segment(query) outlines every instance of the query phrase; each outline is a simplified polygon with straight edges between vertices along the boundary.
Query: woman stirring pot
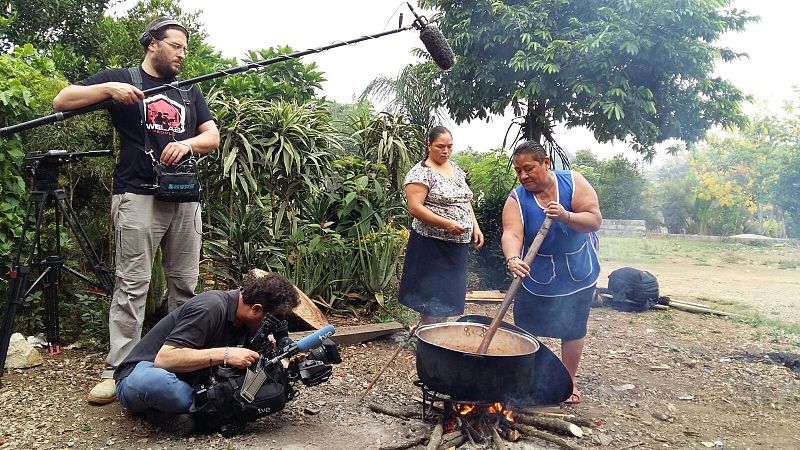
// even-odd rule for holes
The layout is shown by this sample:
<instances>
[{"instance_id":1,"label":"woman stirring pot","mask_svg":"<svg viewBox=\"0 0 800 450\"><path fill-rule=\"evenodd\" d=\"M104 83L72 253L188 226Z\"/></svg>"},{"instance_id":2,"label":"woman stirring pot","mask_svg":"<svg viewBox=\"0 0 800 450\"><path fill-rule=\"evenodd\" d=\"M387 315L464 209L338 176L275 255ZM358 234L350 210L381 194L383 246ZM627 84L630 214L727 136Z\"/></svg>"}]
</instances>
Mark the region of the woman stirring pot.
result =
<instances>
[{"instance_id":1,"label":"woman stirring pot","mask_svg":"<svg viewBox=\"0 0 800 450\"><path fill-rule=\"evenodd\" d=\"M514 302L514 320L516 325L537 336L560 338L562 359L576 387L576 375L583 350L591 302L600 270L594 234L600 227L602 221L597 194L594 189L581 174L567 170L551 170L551 162L545 149L539 143L528 141L518 145L512 155L512 163L520 184L509 195L504 206L502 216L503 224L502 247L509 270L514 277L524 277ZM543 241L532 264L528 266L521 258L534 239L545 217L550 217L554 222ZM580 403L582 399L581 391L574 387L572 395L565 403Z\"/></svg>"}]
</instances>

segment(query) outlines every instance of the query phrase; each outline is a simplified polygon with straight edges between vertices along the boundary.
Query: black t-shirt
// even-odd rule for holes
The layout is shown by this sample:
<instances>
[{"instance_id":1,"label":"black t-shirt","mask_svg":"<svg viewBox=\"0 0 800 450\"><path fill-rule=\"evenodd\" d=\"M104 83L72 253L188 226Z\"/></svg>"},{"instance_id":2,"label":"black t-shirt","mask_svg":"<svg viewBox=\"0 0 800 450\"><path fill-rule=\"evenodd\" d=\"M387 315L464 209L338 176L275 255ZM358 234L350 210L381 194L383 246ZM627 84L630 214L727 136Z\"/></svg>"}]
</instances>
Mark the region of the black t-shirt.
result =
<instances>
[{"instance_id":1,"label":"black t-shirt","mask_svg":"<svg viewBox=\"0 0 800 450\"><path fill-rule=\"evenodd\" d=\"M243 345L249 337L249 331L246 326L234 327L235 314L239 298L239 290L225 291L214 290L202 293L187 302L159 321L141 340L115 371L114 379L119 380L130 374L139 361L154 361L158 352L164 344L180 348L203 349ZM177 373L178 378L193 385L207 378L209 369L202 369L194 372Z\"/></svg>"},{"instance_id":2,"label":"black t-shirt","mask_svg":"<svg viewBox=\"0 0 800 450\"><path fill-rule=\"evenodd\" d=\"M186 139L196 135L197 126L213 119L203 96L197 87L193 85L179 89L188 89L187 96L189 104L185 106L179 91L171 89L144 99L147 120L145 124L149 132L148 140L155 159L159 159L161 151L170 141ZM152 159L144 151L144 133L142 125L141 103L125 105L115 103L108 108L114 126L121 135L121 154L114 173L113 193L153 194L153 190L148 187L155 184L155 176ZM128 69L110 69L98 73L75 84L86 86L110 82L122 82L134 85ZM149 75L139 67L142 78L142 90L152 89L176 81L176 78L157 78Z\"/></svg>"}]
</instances>

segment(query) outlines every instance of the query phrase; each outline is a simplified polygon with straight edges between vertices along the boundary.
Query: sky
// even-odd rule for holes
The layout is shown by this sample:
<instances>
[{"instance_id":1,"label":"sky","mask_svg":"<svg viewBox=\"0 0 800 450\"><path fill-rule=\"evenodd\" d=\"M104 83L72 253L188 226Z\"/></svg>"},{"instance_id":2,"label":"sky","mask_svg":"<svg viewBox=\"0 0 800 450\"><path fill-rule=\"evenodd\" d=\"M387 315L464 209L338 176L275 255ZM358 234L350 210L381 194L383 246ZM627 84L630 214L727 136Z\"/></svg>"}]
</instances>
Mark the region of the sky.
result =
<instances>
[{"instance_id":1,"label":"sky","mask_svg":"<svg viewBox=\"0 0 800 450\"><path fill-rule=\"evenodd\" d=\"M209 35L207 41L224 56L241 58L247 50L288 44L296 51L319 47L397 28L399 13L403 13L405 26L411 23L411 15L405 3L394 0L353 0L341 1L307 0L278 1L262 0L184 0L180 3L185 11L203 10L200 19ZM794 96L792 87L800 84L800 63L791 49L800 39L796 21L800 14L800 3L793 0L735 0L734 6L762 17L761 23L751 24L745 32L724 35L720 43L738 52L747 52L750 59L718 65L717 72L762 102L763 106L747 105L745 111L752 112L763 107L775 110ZM418 61L411 53L412 48L423 48L416 31L410 30L304 57L303 62L315 61L326 76L321 95L340 102L350 102L359 95L370 81L380 76L395 77L405 65ZM493 117L491 123L476 121L462 125L446 124L453 131L455 151L467 148L484 149L500 147L512 117ZM557 127L555 136L560 145L572 153L581 149L590 149L604 159L621 152L631 160L638 156L622 144L598 144L588 130ZM126 0L118 8L130 7L134 2Z\"/></svg>"}]
</instances>

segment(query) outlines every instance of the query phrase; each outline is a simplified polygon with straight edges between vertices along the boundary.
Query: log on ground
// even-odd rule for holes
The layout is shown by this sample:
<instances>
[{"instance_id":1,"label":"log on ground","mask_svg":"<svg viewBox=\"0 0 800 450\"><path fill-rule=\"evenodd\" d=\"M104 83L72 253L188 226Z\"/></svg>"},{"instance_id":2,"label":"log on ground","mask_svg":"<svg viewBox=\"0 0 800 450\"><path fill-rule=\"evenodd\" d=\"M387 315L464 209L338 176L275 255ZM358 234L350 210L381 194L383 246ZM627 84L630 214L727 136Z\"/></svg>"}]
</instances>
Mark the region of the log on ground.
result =
<instances>
[{"instance_id":1,"label":"log on ground","mask_svg":"<svg viewBox=\"0 0 800 450\"><path fill-rule=\"evenodd\" d=\"M514 422L532 426L537 428L575 437L583 437L583 430L577 425L560 418L521 414L514 415Z\"/></svg>"},{"instance_id":2,"label":"log on ground","mask_svg":"<svg viewBox=\"0 0 800 450\"><path fill-rule=\"evenodd\" d=\"M548 432L542 431L530 426L520 424L512 422L504 421L504 425L516 430L528 437L532 437L547 441L555 444L562 448L570 450L582 450L582 447L572 442Z\"/></svg>"},{"instance_id":3,"label":"log on ground","mask_svg":"<svg viewBox=\"0 0 800 450\"><path fill-rule=\"evenodd\" d=\"M394 444L389 444L380 446L378 450L404 450L415 447L422 444L426 444L429 438L426 436L417 436L417 437L401 442Z\"/></svg>"},{"instance_id":4,"label":"log on ground","mask_svg":"<svg viewBox=\"0 0 800 450\"><path fill-rule=\"evenodd\" d=\"M370 403L369 407L372 411L396 417L401 418L406 418L421 419L422 414L418 411L411 411L392 407L375 403Z\"/></svg>"},{"instance_id":5,"label":"log on ground","mask_svg":"<svg viewBox=\"0 0 800 450\"><path fill-rule=\"evenodd\" d=\"M432 432L428 443L425 450L436 450L442 442L443 428L441 424L437 423Z\"/></svg>"}]
</instances>

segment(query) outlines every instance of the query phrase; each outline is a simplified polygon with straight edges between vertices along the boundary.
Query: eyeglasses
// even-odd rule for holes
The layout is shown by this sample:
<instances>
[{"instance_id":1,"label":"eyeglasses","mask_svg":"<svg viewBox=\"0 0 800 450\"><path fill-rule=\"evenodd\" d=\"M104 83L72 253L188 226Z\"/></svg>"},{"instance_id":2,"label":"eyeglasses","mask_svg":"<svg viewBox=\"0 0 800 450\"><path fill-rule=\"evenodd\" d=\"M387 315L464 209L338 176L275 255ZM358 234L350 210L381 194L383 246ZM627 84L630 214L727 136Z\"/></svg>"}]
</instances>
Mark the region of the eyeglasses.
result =
<instances>
[{"instance_id":1,"label":"eyeglasses","mask_svg":"<svg viewBox=\"0 0 800 450\"><path fill-rule=\"evenodd\" d=\"M183 51L184 55L188 55L188 47L180 44L175 43L165 40L160 40L160 42L163 42L169 45L174 49L179 52Z\"/></svg>"}]
</instances>

